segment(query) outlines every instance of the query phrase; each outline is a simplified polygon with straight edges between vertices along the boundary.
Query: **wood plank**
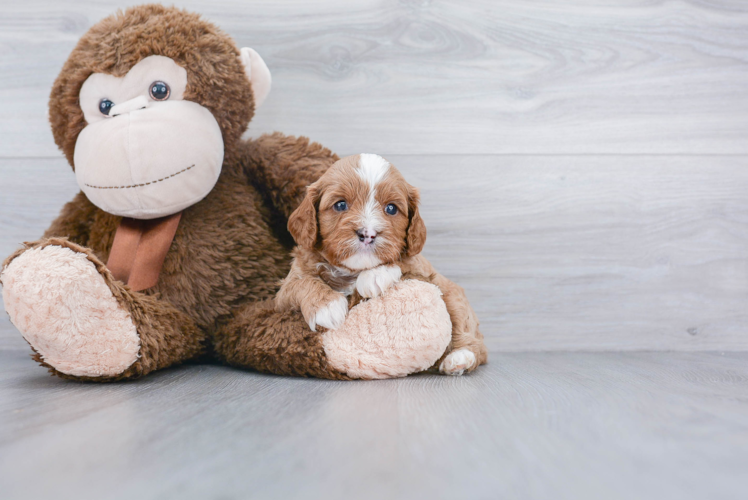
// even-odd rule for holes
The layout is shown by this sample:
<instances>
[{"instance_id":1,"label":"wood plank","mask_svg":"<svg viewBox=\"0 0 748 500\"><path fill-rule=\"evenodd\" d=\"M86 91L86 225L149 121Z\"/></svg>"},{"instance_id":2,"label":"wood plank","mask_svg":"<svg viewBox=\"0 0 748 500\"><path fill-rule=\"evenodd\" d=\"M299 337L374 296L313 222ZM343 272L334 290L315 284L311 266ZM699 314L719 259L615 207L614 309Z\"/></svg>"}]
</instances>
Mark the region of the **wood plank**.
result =
<instances>
[{"instance_id":1,"label":"wood plank","mask_svg":"<svg viewBox=\"0 0 748 500\"><path fill-rule=\"evenodd\" d=\"M276 130L298 135L307 135L339 151L377 151L383 154L500 154L675 153L747 154L748 147L743 135L748 126L748 4L738 1L643 2L578 0L561 8L553 0L456 0L435 2L378 0L305 2L266 0L248 5L241 0L195 1L175 2L211 18L243 45L253 46L262 54L274 74L273 91L251 126L251 135ZM141 0L114 1L44 0L3 4L0 27L0 156L58 156L47 125L46 108L51 83L77 40L94 22L122 7Z\"/></svg>"},{"instance_id":2,"label":"wood plank","mask_svg":"<svg viewBox=\"0 0 748 500\"><path fill-rule=\"evenodd\" d=\"M430 233L424 253L441 272L464 287L477 312L490 349L506 351L543 350L748 350L748 157L574 156L390 156L409 181L422 190L423 212ZM77 188L70 169L63 160L0 160L0 213L13 215L0 219L0 255L9 255L23 240L35 240ZM0 348L27 348L4 314L0 328Z\"/></svg>"},{"instance_id":3,"label":"wood plank","mask_svg":"<svg viewBox=\"0 0 748 500\"><path fill-rule=\"evenodd\" d=\"M464 287L474 305L491 349L507 351L538 350L690 350L713 349L748 350L748 178L748 157L571 156L557 157L436 157L412 156L392 159L423 192L425 221L430 232L425 254L443 273Z\"/></svg>"},{"instance_id":4,"label":"wood plank","mask_svg":"<svg viewBox=\"0 0 748 500\"><path fill-rule=\"evenodd\" d=\"M41 237L44 231L59 213L63 205L73 197L79 190L72 170L64 159L22 159L10 160L0 158L0 237L0 263L26 241L33 241ZM0 295L0 349L16 349L29 350L28 345L10 322Z\"/></svg>"},{"instance_id":5,"label":"wood plank","mask_svg":"<svg viewBox=\"0 0 748 500\"><path fill-rule=\"evenodd\" d=\"M399 380L355 383L273 377L217 366L187 366L153 374L137 382L101 385L73 383L51 377L20 353L0 352L0 484L5 499L59 498L154 499L172 498L343 499L465 498L658 499L734 499L743 497L748 456L748 355L744 353L548 353L493 354L490 364L465 377L417 376Z\"/></svg>"}]
</instances>

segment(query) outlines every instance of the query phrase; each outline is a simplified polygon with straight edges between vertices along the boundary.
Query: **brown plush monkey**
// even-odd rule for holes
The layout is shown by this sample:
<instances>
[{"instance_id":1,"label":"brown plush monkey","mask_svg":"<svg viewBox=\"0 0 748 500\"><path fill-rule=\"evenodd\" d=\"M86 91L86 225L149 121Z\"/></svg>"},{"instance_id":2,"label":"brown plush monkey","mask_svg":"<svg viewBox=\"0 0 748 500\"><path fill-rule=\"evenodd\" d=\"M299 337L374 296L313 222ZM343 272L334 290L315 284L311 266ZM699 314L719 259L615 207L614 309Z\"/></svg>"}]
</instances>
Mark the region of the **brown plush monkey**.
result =
<instances>
[{"instance_id":1,"label":"brown plush monkey","mask_svg":"<svg viewBox=\"0 0 748 500\"><path fill-rule=\"evenodd\" d=\"M448 348L451 326L438 288L420 281L403 281L389 294L360 305L341 328L333 332L313 333L298 312L276 313L271 300L289 269L292 241L286 229L287 218L304 197L305 189L339 158L318 144L277 133L246 141L240 140L257 106L270 90L270 73L259 55L250 49L239 50L225 33L195 14L154 4L128 9L99 22L82 37L65 64L50 94L50 117L54 138L75 171L81 192L67 204L41 240L29 244L6 259L0 275L6 310L34 351L34 359L61 377L81 380L106 381L136 378L152 371L207 354L232 365L281 374L343 379L401 376L433 366Z\"/></svg>"}]
</instances>

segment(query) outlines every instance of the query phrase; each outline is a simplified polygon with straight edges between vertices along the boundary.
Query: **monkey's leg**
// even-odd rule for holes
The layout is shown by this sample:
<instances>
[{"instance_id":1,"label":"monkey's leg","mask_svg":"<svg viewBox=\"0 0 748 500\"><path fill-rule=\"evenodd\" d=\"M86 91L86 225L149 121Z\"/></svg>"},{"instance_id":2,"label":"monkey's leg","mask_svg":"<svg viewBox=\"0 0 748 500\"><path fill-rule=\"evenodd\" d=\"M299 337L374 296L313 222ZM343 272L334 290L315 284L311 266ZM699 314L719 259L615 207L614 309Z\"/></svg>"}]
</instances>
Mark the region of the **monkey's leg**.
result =
<instances>
[{"instance_id":1,"label":"monkey's leg","mask_svg":"<svg viewBox=\"0 0 748 500\"><path fill-rule=\"evenodd\" d=\"M421 281L407 280L395 284L382 296L360 303L350 310L342 327L322 333L311 332L299 311L277 312L273 300L252 304L242 308L215 334L215 353L231 365L284 375L309 376L334 379L368 379L400 377L427 369L443 354L451 338L451 325L446 307L436 286Z\"/></svg>"},{"instance_id":2,"label":"monkey's leg","mask_svg":"<svg viewBox=\"0 0 748 500\"><path fill-rule=\"evenodd\" d=\"M274 299L249 304L237 310L229 321L217 331L214 341L214 348L217 355L231 365L280 375L305 376L332 379L349 379L344 374L330 366L325 353L321 333L312 332L299 311L276 312Z\"/></svg>"},{"instance_id":3,"label":"monkey's leg","mask_svg":"<svg viewBox=\"0 0 748 500\"><path fill-rule=\"evenodd\" d=\"M34 359L62 378L93 381L108 381L137 378L150 372L198 356L204 349L204 335L190 318L166 302L139 292L134 292L113 277L104 264L89 250L62 238L48 238L34 243L10 256L4 263L0 277L3 287L3 299L11 320L34 350Z\"/></svg>"}]
</instances>

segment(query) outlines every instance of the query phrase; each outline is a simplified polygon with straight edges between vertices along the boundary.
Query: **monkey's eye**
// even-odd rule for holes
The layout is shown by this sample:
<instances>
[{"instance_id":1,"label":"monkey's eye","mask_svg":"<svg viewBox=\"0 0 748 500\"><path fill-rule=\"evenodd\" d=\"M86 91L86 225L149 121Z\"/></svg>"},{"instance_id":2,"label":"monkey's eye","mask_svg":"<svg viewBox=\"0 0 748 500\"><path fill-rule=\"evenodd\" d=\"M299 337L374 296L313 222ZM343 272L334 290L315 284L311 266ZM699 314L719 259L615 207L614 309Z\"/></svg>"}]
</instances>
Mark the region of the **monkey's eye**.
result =
<instances>
[{"instance_id":1,"label":"monkey's eye","mask_svg":"<svg viewBox=\"0 0 748 500\"><path fill-rule=\"evenodd\" d=\"M385 212L389 215L393 215L397 214L398 210L396 206L393 204L388 204L385 208Z\"/></svg>"},{"instance_id":2,"label":"monkey's eye","mask_svg":"<svg viewBox=\"0 0 748 500\"><path fill-rule=\"evenodd\" d=\"M346 211L348 208L346 201L342 200L340 200L333 205L333 209L338 212Z\"/></svg>"},{"instance_id":3,"label":"monkey's eye","mask_svg":"<svg viewBox=\"0 0 748 500\"><path fill-rule=\"evenodd\" d=\"M111 109L114 105L114 103L110 100L105 98L101 100L99 104L99 108L100 112L104 115L109 115Z\"/></svg>"},{"instance_id":4,"label":"monkey's eye","mask_svg":"<svg viewBox=\"0 0 748 500\"><path fill-rule=\"evenodd\" d=\"M149 92L151 98L157 101L163 101L169 98L170 92L170 88L165 82L157 81L152 83L150 87Z\"/></svg>"}]
</instances>

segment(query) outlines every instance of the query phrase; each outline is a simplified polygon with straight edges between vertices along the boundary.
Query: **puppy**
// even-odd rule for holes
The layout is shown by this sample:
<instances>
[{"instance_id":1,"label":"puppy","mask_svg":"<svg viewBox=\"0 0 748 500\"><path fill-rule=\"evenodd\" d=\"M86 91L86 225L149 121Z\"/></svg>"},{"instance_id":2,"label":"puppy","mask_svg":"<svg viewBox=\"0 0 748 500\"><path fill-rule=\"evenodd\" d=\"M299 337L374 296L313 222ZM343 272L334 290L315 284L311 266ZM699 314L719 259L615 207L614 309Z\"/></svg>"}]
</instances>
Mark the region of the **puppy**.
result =
<instances>
[{"instance_id":1,"label":"puppy","mask_svg":"<svg viewBox=\"0 0 748 500\"><path fill-rule=\"evenodd\" d=\"M359 301L378 296L403 277L420 279L439 286L452 322L452 340L439 364L440 373L460 375L486 362L487 354L476 316L462 288L436 272L429 262L420 254L426 239L426 228L418 210L419 194L386 159L374 154L359 154L339 160L316 182L308 187L305 199L289 219L288 228L297 244L291 269L276 297L276 307L280 310L299 309L313 331L319 326L334 330L342 325L349 309Z\"/></svg>"}]
</instances>

